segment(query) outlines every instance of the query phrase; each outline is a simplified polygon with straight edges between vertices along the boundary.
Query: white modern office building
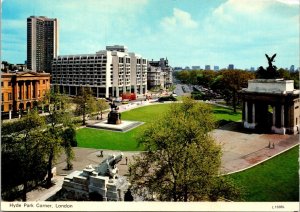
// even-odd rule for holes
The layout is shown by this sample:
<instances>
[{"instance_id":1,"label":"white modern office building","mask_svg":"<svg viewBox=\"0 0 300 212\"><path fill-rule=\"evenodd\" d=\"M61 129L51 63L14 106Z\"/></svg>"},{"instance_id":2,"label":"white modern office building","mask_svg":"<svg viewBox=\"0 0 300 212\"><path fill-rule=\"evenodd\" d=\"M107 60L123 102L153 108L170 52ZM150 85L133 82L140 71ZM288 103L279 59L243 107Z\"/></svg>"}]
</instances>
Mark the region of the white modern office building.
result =
<instances>
[{"instance_id":1,"label":"white modern office building","mask_svg":"<svg viewBox=\"0 0 300 212\"><path fill-rule=\"evenodd\" d=\"M128 53L127 46L115 45L113 46L107 46L105 50L98 51L94 54L69 55L55 57L52 64L52 86L59 86L61 92L65 93L72 96L79 94L79 87L90 87L95 97L118 97L125 93L145 94L147 90L147 60L135 53Z\"/></svg>"}]
</instances>

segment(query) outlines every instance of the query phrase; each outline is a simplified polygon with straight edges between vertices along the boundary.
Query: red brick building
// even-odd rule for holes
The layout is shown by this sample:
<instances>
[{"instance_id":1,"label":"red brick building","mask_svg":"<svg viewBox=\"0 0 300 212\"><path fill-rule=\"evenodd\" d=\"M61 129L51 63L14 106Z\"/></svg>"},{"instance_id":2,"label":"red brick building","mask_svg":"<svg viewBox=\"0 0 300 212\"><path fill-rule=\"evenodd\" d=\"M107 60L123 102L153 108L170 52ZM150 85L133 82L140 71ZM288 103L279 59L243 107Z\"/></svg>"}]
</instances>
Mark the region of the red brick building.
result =
<instances>
[{"instance_id":1,"label":"red brick building","mask_svg":"<svg viewBox=\"0 0 300 212\"><path fill-rule=\"evenodd\" d=\"M38 105L38 102L42 99L45 94L50 88L50 73L39 73L33 72L27 71L29 72L17 72L1 73L1 109L2 113L17 112L20 110L25 110L28 108L30 109Z\"/></svg>"}]
</instances>

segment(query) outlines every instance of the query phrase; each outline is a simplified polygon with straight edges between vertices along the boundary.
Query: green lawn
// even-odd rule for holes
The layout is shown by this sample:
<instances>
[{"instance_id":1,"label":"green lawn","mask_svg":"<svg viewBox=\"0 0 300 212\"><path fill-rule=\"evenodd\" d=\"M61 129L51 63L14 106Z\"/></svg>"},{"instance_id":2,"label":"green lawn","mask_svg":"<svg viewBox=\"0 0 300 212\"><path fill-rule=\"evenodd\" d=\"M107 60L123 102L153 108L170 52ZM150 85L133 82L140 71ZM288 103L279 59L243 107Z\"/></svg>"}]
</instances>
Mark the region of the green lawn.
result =
<instances>
[{"instance_id":1,"label":"green lawn","mask_svg":"<svg viewBox=\"0 0 300 212\"><path fill-rule=\"evenodd\" d=\"M140 134L143 129L148 125L146 124L156 120L158 117L162 116L164 112L166 112L169 107L169 104L157 104L159 105L154 105L143 107L138 108L133 110L122 113L122 120L132 120L145 122L145 124L128 132L123 133L121 132L115 132L97 129L89 128L83 128L78 130L76 135L79 147L83 147L99 149L106 149L128 151L142 150L142 147L137 147L137 138ZM227 120L236 121L241 119L241 114L239 113L234 114L230 109L223 108L219 107L214 107L214 113L217 120Z\"/></svg>"},{"instance_id":2,"label":"green lawn","mask_svg":"<svg viewBox=\"0 0 300 212\"><path fill-rule=\"evenodd\" d=\"M229 175L238 184L243 186L246 193L244 196L244 201L299 201L299 173L298 175L299 165L298 161L299 153L299 145L290 150L275 157L265 162L250 169L246 170L242 172Z\"/></svg>"}]
</instances>

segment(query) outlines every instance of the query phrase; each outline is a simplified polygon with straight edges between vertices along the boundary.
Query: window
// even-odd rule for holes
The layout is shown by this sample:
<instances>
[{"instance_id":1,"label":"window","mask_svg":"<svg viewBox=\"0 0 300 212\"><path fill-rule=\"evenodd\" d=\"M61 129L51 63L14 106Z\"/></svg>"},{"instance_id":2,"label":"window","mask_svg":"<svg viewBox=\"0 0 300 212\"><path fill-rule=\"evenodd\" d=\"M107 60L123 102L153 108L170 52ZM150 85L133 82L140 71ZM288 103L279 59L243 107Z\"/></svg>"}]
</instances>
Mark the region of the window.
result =
<instances>
[{"instance_id":1,"label":"window","mask_svg":"<svg viewBox=\"0 0 300 212\"><path fill-rule=\"evenodd\" d=\"M1 81L1 87L5 86L4 85L3 81L2 83Z\"/></svg>"},{"instance_id":2,"label":"window","mask_svg":"<svg viewBox=\"0 0 300 212\"><path fill-rule=\"evenodd\" d=\"M43 84L45 84L45 80L43 80Z\"/></svg>"},{"instance_id":3,"label":"window","mask_svg":"<svg viewBox=\"0 0 300 212\"><path fill-rule=\"evenodd\" d=\"M4 93L2 93L2 97L1 100L3 103L4 99Z\"/></svg>"},{"instance_id":4,"label":"window","mask_svg":"<svg viewBox=\"0 0 300 212\"><path fill-rule=\"evenodd\" d=\"M38 97L40 97L40 90L38 90Z\"/></svg>"},{"instance_id":5,"label":"window","mask_svg":"<svg viewBox=\"0 0 300 212\"><path fill-rule=\"evenodd\" d=\"M2 103L1 107L1 111L4 111L4 105Z\"/></svg>"},{"instance_id":6,"label":"window","mask_svg":"<svg viewBox=\"0 0 300 212\"><path fill-rule=\"evenodd\" d=\"M8 100L12 100L12 93L8 93Z\"/></svg>"},{"instance_id":7,"label":"window","mask_svg":"<svg viewBox=\"0 0 300 212\"><path fill-rule=\"evenodd\" d=\"M9 110L12 110L12 104L9 104Z\"/></svg>"},{"instance_id":8,"label":"window","mask_svg":"<svg viewBox=\"0 0 300 212\"><path fill-rule=\"evenodd\" d=\"M11 86L11 82L8 82L8 86Z\"/></svg>"}]
</instances>

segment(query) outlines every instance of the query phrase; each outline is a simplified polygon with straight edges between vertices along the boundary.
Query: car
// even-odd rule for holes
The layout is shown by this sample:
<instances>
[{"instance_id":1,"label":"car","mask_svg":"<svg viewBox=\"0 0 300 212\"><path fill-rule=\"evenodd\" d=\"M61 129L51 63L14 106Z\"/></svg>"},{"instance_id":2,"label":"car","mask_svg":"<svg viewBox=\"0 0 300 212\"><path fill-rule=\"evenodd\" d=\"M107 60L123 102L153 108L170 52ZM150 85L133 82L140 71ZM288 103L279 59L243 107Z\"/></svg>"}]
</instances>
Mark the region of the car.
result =
<instances>
[{"instance_id":1,"label":"car","mask_svg":"<svg viewBox=\"0 0 300 212\"><path fill-rule=\"evenodd\" d=\"M127 99L123 99L122 102L122 104L128 104L129 102L129 100Z\"/></svg>"},{"instance_id":2,"label":"car","mask_svg":"<svg viewBox=\"0 0 300 212\"><path fill-rule=\"evenodd\" d=\"M160 97L158 100L158 102L171 101L177 101L177 99L173 96L167 96L163 97Z\"/></svg>"}]
</instances>

